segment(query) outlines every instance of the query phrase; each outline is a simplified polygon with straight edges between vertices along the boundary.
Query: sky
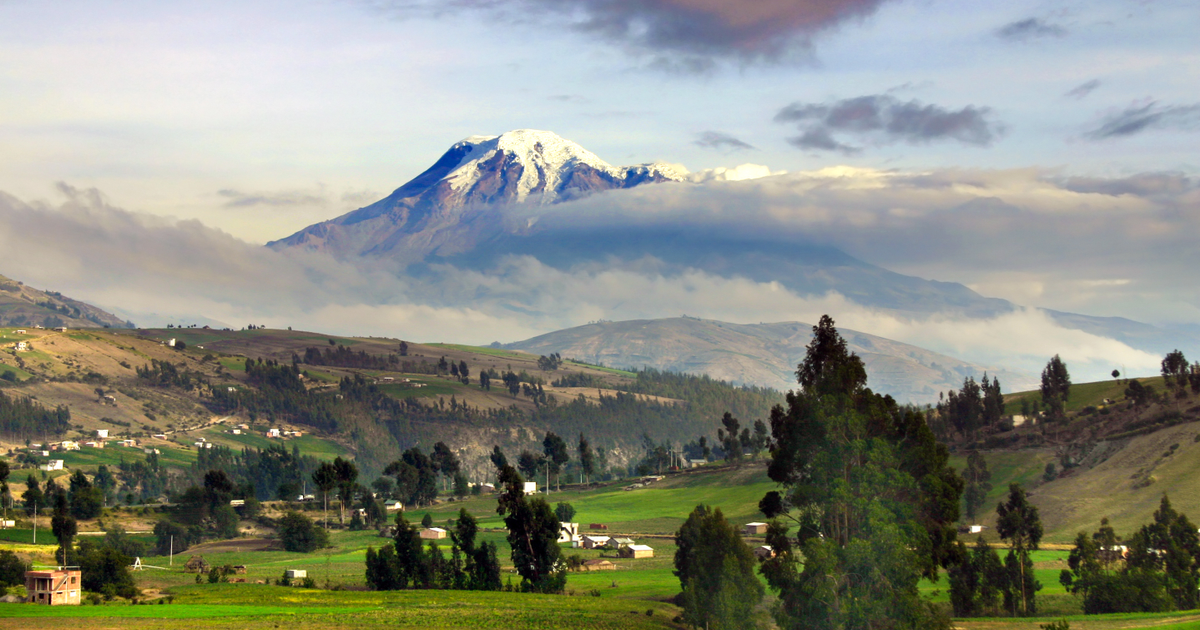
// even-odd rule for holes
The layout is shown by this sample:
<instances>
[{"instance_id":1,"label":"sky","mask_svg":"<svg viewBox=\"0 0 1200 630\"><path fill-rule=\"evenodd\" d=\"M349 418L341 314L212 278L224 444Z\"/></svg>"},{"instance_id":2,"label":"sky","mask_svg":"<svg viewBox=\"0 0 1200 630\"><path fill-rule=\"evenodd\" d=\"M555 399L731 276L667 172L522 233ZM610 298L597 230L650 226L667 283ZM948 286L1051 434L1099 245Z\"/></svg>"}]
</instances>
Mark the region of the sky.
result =
<instances>
[{"instance_id":1,"label":"sky","mask_svg":"<svg viewBox=\"0 0 1200 630\"><path fill-rule=\"evenodd\" d=\"M939 0L345 0L273 2L0 2L0 209L10 249L24 231L108 221L146 238L187 241L199 234L264 265L256 246L377 200L426 168L452 144L466 136L526 128L552 130L617 165L663 160L694 171L756 163L779 175L721 190L733 209L746 198L869 262L903 273L959 283L1021 304L1167 324L1200 324L1200 297L1191 278L1200 234L1200 92L1200 13L1191 2L1150 0L980 2ZM152 244L131 241L90 261L76 244L46 251L22 242L25 258L0 272L142 314L238 319L272 314L225 297L142 305L122 277L98 279L116 255L168 255ZM600 304L533 321L485 312L450 317L424 334L454 336L502 320L505 341L614 314ZM711 299L694 304L696 313L750 320L788 314L767 308L737 313ZM164 287L202 281L231 284L209 273L158 278ZM322 267L294 285L326 273L359 288L395 284L348 280ZM411 295L403 308L447 309ZM312 321L336 326L345 316ZM92 238L121 239L106 229Z\"/></svg>"}]
</instances>

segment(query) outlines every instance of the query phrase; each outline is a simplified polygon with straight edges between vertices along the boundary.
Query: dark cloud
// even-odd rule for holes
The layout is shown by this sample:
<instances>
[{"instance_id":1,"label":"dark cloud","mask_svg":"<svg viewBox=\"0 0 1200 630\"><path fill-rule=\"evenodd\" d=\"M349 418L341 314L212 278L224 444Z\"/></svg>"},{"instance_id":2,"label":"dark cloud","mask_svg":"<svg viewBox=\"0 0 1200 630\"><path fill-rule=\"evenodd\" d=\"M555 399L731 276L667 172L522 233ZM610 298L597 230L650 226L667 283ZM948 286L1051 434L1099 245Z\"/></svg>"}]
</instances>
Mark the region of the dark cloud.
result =
<instances>
[{"instance_id":1,"label":"dark cloud","mask_svg":"<svg viewBox=\"0 0 1200 630\"><path fill-rule=\"evenodd\" d=\"M775 116L775 122L796 124L801 134L787 140L798 148L834 151L850 154L863 150L836 139L835 134L853 135L864 141L879 145L901 142L920 144L942 140L956 140L965 144L980 146L990 145L1003 131L1001 126L989 120L990 108L969 106L955 110L914 100L905 102L888 95L869 95L826 103L794 103L783 108Z\"/></svg>"},{"instance_id":2,"label":"dark cloud","mask_svg":"<svg viewBox=\"0 0 1200 630\"><path fill-rule=\"evenodd\" d=\"M706 148L731 151L746 150L753 150L757 148L733 136L721 132L713 131L706 131L699 134L694 144Z\"/></svg>"},{"instance_id":3,"label":"dark cloud","mask_svg":"<svg viewBox=\"0 0 1200 630\"><path fill-rule=\"evenodd\" d=\"M511 20L526 22L549 18L582 31L641 50L656 53L668 61L667 66L677 70L703 71L712 67L711 59L717 58L751 62L778 60L791 51L811 49L813 37L846 22L871 16L886 0L636 0L407 0L397 0L389 4L393 10L408 14L415 12L451 17L465 10L477 10L501 15Z\"/></svg>"},{"instance_id":4,"label":"dark cloud","mask_svg":"<svg viewBox=\"0 0 1200 630\"><path fill-rule=\"evenodd\" d=\"M1049 37L1061 37L1067 34L1066 28L1045 22L1038 18L1028 18L1007 24L996 31L996 36L1002 39L1010 41L1026 41L1034 39Z\"/></svg>"},{"instance_id":5,"label":"dark cloud","mask_svg":"<svg viewBox=\"0 0 1200 630\"><path fill-rule=\"evenodd\" d=\"M1131 136L1150 130L1163 129L1190 131L1200 128L1200 104L1163 106L1154 101L1144 105L1133 105L1120 112L1109 115L1102 120L1098 127L1085 133L1084 137L1091 140L1101 140Z\"/></svg>"},{"instance_id":6,"label":"dark cloud","mask_svg":"<svg viewBox=\"0 0 1200 630\"><path fill-rule=\"evenodd\" d=\"M1077 86L1065 93L1064 96L1078 100L1081 100L1089 95L1101 85L1100 81L1096 79L1093 79Z\"/></svg>"}]
</instances>

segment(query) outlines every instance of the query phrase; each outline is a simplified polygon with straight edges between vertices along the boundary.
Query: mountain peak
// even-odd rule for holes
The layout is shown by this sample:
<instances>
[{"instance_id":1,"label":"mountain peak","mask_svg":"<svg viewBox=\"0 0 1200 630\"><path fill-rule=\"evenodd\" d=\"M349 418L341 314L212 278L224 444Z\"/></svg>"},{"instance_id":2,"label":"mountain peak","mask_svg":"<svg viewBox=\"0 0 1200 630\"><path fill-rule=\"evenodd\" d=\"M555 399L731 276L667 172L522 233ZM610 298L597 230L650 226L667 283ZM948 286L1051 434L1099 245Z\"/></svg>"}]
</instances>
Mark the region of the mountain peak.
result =
<instances>
[{"instance_id":1,"label":"mountain peak","mask_svg":"<svg viewBox=\"0 0 1200 630\"><path fill-rule=\"evenodd\" d=\"M656 162L632 166L613 166L576 143L549 131L518 129L495 136L473 135L453 145L434 165L381 200L337 218L308 227L287 238L268 244L275 248L300 247L325 251L339 257L360 255L393 256L411 262L440 249L446 252L458 249L454 236L484 209L515 205L549 205L607 190L628 188L642 184L684 180L685 173L668 164Z\"/></svg>"}]
</instances>

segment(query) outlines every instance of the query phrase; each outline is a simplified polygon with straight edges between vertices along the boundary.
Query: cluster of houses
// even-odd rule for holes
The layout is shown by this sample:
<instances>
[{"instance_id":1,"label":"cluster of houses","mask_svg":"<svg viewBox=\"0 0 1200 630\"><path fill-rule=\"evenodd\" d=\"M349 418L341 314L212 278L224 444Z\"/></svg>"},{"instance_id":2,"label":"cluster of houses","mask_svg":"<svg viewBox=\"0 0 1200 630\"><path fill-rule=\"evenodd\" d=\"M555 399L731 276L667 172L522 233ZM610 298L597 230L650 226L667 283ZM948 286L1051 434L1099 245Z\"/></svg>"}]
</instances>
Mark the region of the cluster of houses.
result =
<instances>
[{"instance_id":1,"label":"cluster of houses","mask_svg":"<svg viewBox=\"0 0 1200 630\"><path fill-rule=\"evenodd\" d=\"M573 548L594 549L616 551L619 557L633 559L654 558L654 550L650 546L637 543L634 539L626 537L612 537L605 535L592 534L580 535L578 523L561 523L562 529L560 533L559 542L570 542ZM598 562L589 567L585 562L585 570L601 570L608 567L602 567Z\"/></svg>"},{"instance_id":2,"label":"cluster of houses","mask_svg":"<svg viewBox=\"0 0 1200 630\"><path fill-rule=\"evenodd\" d=\"M270 428L265 433L266 438L285 438L290 437L297 438L303 435L303 431L293 430L283 430L276 428Z\"/></svg>"}]
</instances>

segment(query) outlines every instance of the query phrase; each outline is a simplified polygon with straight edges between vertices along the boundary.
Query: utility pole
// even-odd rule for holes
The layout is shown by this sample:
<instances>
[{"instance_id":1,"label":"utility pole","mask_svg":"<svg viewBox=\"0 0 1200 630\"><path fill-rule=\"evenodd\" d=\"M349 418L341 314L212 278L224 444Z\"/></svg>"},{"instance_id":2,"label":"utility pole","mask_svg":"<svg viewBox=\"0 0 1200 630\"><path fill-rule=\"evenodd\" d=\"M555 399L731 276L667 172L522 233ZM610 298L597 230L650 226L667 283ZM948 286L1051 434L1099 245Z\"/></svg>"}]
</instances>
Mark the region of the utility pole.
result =
<instances>
[{"instance_id":1,"label":"utility pole","mask_svg":"<svg viewBox=\"0 0 1200 630\"><path fill-rule=\"evenodd\" d=\"M35 499L34 503L33 522L33 544L37 545L36 544L37 520L37 503Z\"/></svg>"},{"instance_id":2,"label":"utility pole","mask_svg":"<svg viewBox=\"0 0 1200 630\"><path fill-rule=\"evenodd\" d=\"M170 535L169 565L173 567L173 535Z\"/></svg>"}]
</instances>

